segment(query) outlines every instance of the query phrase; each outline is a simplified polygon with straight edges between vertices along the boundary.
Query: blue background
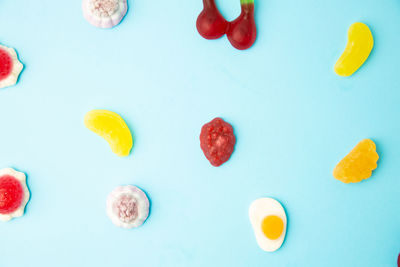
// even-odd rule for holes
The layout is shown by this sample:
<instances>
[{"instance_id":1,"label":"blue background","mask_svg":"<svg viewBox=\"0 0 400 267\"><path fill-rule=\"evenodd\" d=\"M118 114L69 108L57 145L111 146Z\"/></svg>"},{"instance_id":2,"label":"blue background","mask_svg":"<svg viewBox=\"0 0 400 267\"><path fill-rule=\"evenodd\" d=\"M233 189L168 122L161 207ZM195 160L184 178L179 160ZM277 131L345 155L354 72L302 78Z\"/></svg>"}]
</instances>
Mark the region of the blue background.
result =
<instances>
[{"instance_id":1,"label":"blue background","mask_svg":"<svg viewBox=\"0 0 400 267\"><path fill-rule=\"evenodd\" d=\"M16 48L25 67L17 86L0 90L0 167L13 167L27 173L32 196L24 217L0 225L0 267L41 266L111 266L115 267L144 266L394 266L400 249L400 180L399 176L400 142L399 102L400 98L400 2L396 0L330 0L280 0L256 1L257 41L248 51L234 50L225 37L215 41L206 41L196 32L195 21L202 8L202 1L175 0L129 1L130 8L124 21L112 30L97 29L83 19L80 1L28 0L8 0L0 2L0 43ZM254 199L267 196L274 197L284 205L289 221L286 239L281 249L272 254L258 249L248 217L248 206ZM105 214L105 198L119 184L134 184L146 191L152 201L151 215L142 227L130 231L115 227ZM98 108L116 111L126 120L136 140L130 157L120 158L113 154L105 141L84 127L83 118L86 112ZM335 165L363 138L371 138L376 142L380 159L371 179L358 184L346 185L334 179L331 174ZM346 44L348 27L356 21L368 23L375 38L375 47L366 64L351 78L338 77L332 69ZM212 167L202 153L198 141L201 125L219 115L233 125L237 139L236 149L230 161L219 168ZM240 12L239 0L217 0L221 12L232 21Z\"/></svg>"}]
</instances>

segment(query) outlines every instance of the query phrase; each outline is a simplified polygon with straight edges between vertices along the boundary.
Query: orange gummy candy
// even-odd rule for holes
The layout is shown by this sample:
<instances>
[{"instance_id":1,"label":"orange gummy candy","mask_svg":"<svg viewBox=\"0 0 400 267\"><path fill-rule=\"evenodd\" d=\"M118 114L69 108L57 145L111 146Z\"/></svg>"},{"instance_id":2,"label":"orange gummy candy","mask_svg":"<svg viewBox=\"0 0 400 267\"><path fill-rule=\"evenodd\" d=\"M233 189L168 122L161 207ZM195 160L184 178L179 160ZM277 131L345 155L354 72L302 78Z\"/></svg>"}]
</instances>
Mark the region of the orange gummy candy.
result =
<instances>
[{"instance_id":1,"label":"orange gummy candy","mask_svg":"<svg viewBox=\"0 0 400 267\"><path fill-rule=\"evenodd\" d=\"M376 151L376 145L372 140L368 139L364 139L355 146L352 151L339 162L335 168L333 172L333 176L337 179L345 183L356 183L368 178L372 175L372 171L377 168L377 163L379 156Z\"/></svg>"}]
</instances>

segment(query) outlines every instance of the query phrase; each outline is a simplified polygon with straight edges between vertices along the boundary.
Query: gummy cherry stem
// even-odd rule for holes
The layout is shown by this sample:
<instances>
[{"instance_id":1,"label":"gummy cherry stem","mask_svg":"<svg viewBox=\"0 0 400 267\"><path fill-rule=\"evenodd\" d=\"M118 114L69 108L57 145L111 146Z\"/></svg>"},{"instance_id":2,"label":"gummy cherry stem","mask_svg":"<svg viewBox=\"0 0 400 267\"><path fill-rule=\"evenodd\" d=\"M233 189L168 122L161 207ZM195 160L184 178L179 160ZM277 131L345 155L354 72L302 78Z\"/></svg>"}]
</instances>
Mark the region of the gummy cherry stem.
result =
<instances>
[{"instance_id":1,"label":"gummy cherry stem","mask_svg":"<svg viewBox=\"0 0 400 267\"><path fill-rule=\"evenodd\" d=\"M229 41L236 49L242 50L250 48L254 43L256 39L257 34L255 21L254 16L254 0L241 0L241 13L238 18L233 21L229 23L228 28L226 33Z\"/></svg>"},{"instance_id":2,"label":"gummy cherry stem","mask_svg":"<svg viewBox=\"0 0 400 267\"><path fill-rule=\"evenodd\" d=\"M223 17L220 13L215 3L215 0L203 0L203 10L199 15L197 19L196 26L198 31L203 38L208 39L217 39L223 36L226 32L227 27L228 23Z\"/></svg>"}]
</instances>

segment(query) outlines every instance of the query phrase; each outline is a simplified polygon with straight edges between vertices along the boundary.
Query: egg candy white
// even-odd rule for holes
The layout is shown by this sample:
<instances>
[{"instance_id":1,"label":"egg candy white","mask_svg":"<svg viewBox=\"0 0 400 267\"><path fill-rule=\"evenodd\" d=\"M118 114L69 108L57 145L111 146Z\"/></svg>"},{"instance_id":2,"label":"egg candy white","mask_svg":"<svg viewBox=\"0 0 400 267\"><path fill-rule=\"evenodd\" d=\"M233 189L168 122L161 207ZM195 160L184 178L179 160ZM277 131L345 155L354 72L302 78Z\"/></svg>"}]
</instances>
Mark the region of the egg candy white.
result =
<instances>
[{"instance_id":1,"label":"egg candy white","mask_svg":"<svg viewBox=\"0 0 400 267\"><path fill-rule=\"evenodd\" d=\"M252 202L249 208L249 217L253 228L257 243L262 250L269 252L275 251L281 247L285 238L286 234L287 223L287 219L285 211L283 207L277 200L270 198L261 198ZM262 230L262 226L264 219L269 216L276 216L282 220L283 224L283 228L281 234L275 239L271 239L267 237ZM280 220L276 218L278 221Z\"/></svg>"}]
</instances>

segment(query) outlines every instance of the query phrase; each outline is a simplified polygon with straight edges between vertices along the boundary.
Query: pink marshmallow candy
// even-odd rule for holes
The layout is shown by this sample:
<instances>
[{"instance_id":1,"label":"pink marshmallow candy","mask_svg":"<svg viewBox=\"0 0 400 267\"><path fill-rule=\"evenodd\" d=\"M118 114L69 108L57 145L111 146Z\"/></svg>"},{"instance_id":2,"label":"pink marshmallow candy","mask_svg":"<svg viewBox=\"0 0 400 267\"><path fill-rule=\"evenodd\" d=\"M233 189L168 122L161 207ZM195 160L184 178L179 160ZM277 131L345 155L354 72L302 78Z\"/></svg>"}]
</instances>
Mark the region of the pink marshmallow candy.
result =
<instances>
[{"instance_id":1,"label":"pink marshmallow candy","mask_svg":"<svg viewBox=\"0 0 400 267\"><path fill-rule=\"evenodd\" d=\"M126 14L128 9L127 0L82 0L82 8L84 17L88 22L94 26L101 28L111 28L119 24Z\"/></svg>"},{"instance_id":2,"label":"pink marshmallow candy","mask_svg":"<svg viewBox=\"0 0 400 267\"><path fill-rule=\"evenodd\" d=\"M108 216L115 225L119 227L126 228L133 228L138 227L143 224L146 220L149 214L149 210L150 204L148 199L146 195L142 190L135 186L129 185L124 186L119 186L116 188L108 195L106 203L106 211Z\"/></svg>"}]
</instances>

